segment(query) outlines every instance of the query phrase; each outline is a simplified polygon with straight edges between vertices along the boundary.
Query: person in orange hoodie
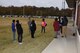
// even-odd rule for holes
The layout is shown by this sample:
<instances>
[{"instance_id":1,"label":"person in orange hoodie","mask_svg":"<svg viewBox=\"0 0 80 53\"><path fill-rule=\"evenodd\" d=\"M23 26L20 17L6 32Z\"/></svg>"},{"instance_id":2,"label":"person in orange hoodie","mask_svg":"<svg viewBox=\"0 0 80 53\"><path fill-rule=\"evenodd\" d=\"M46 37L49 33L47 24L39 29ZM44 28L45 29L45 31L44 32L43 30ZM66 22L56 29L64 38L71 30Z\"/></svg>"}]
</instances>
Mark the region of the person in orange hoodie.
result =
<instances>
[{"instance_id":1,"label":"person in orange hoodie","mask_svg":"<svg viewBox=\"0 0 80 53\"><path fill-rule=\"evenodd\" d=\"M56 17L54 23L53 21L53 26L55 34L55 37L53 38L57 38L58 35L61 35L59 34L60 26L57 18Z\"/></svg>"},{"instance_id":2,"label":"person in orange hoodie","mask_svg":"<svg viewBox=\"0 0 80 53\"><path fill-rule=\"evenodd\" d=\"M44 32L45 34L45 28L47 25L46 21L44 20L46 19L42 19L41 25L42 29L41 28L41 33Z\"/></svg>"}]
</instances>

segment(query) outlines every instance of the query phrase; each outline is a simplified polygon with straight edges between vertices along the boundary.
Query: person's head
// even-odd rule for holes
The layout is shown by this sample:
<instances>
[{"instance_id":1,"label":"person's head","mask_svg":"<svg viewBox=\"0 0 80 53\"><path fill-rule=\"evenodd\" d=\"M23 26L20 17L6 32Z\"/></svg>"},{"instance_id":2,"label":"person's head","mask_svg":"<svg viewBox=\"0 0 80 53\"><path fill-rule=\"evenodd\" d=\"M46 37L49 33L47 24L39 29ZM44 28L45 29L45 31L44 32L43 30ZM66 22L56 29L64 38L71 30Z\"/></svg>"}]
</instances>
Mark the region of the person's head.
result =
<instances>
[{"instance_id":1,"label":"person's head","mask_svg":"<svg viewBox=\"0 0 80 53\"><path fill-rule=\"evenodd\" d=\"M17 23L19 23L19 20L16 20Z\"/></svg>"},{"instance_id":2,"label":"person's head","mask_svg":"<svg viewBox=\"0 0 80 53\"><path fill-rule=\"evenodd\" d=\"M35 23L35 20L32 20L32 23Z\"/></svg>"},{"instance_id":3,"label":"person's head","mask_svg":"<svg viewBox=\"0 0 80 53\"><path fill-rule=\"evenodd\" d=\"M55 21L58 21L58 18L55 18Z\"/></svg>"},{"instance_id":4,"label":"person's head","mask_svg":"<svg viewBox=\"0 0 80 53\"><path fill-rule=\"evenodd\" d=\"M66 16L63 17L66 18Z\"/></svg>"},{"instance_id":5,"label":"person's head","mask_svg":"<svg viewBox=\"0 0 80 53\"><path fill-rule=\"evenodd\" d=\"M44 17L42 20L43 21L45 21Z\"/></svg>"},{"instance_id":6,"label":"person's head","mask_svg":"<svg viewBox=\"0 0 80 53\"><path fill-rule=\"evenodd\" d=\"M15 23L15 20L11 21L14 23Z\"/></svg>"},{"instance_id":7,"label":"person's head","mask_svg":"<svg viewBox=\"0 0 80 53\"><path fill-rule=\"evenodd\" d=\"M67 20L67 17L65 15L64 18L65 19Z\"/></svg>"}]
</instances>

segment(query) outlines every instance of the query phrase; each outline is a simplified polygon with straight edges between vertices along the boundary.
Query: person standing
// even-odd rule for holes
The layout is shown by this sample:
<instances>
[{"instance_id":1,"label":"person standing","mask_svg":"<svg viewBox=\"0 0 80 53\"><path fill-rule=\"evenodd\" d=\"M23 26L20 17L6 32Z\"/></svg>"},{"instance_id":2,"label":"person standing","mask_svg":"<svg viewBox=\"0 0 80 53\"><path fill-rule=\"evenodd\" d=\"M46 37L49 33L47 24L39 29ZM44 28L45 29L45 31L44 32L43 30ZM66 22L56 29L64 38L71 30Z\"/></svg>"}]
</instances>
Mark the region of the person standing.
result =
<instances>
[{"instance_id":1,"label":"person standing","mask_svg":"<svg viewBox=\"0 0 80 53\"><path fill-rule=\"evenodd\" d=\"M45 19L42 19L41 28L42 26L41 33L44 32L45 34L45 27L47 26L47 22L46 24Z\"/></svg>"},{"instance_id":2,"label":"person standing","mask_svg":"<svg viewBox=\"0 0 80 53\"><path fill-rule=\"evenodd\" d=\"M15 41L16 37L16 31L15 20L12 20L12 27L13 37L13 41Z\"/></svg>"},{"instance_id":3,"label":"person standing","mask_svg":"<svg viewBox=\"0 0 80 53\"><path fill-rule=\"evenodd\" d=\"M54 23L53 21L53 26L55 34L55 35L54 39L55 38L59 37L57 36L61 34L59 33L60 27L59 22L57 18L56 17Z\"/></svg>"},{"instance_id":4,"label":"person standing","mask_svg":"<svg viewBox=\"0 0 80 53\"><path fill-rule=\"evenodd\" d=\"M18 36L18 40L19 44L22 44L22 40L23 36L22 37L23 33L23 29L20 23L19 24L19 20L17 20L16 23L16 27Z\"/></svg>"},{"instance_id":5,"label":"person standing","mask_svg":"<svg viewBox=\"0 0 80 53\"><path fill-rule=\"evenodd\" d=\"M35 20L32 20L31 24L30 25L31 37L34 38L34 36L36 29L36 25Z\"/></svg>"},{"instance_id":6,"label":"person standing","mask_svg":"<svg viewBox=\"0 0 80 53\"><path fill-rule=\"evenodd\" d=\"M59 20L60 28L60 32L62 35L62 22L63 18L59 16L58 18Z\"/></svg>"},{"instance_id":7,"label":"person standing","mask_svg":"<svg viewBox=\"0 0 80 53\"><path fill-rule=\"evenodd\" d=\"M28 27L29 27L29 31L30 33L30 28L31 20L29 16Z\"/></svg>"},{"instance_id":8,"label":"person standing","mask_svg":"<svg viewBox=\"0 0 80 53\"><path fill-rule=\"evenodd\" d=\"M63 37L65 36L65 38L67 34L67 30L68 20L66 16L64 16L62 20L62 27L63 25L62 30L62 35L63 33L62 37Z\"/></svg>"}]
</instances>

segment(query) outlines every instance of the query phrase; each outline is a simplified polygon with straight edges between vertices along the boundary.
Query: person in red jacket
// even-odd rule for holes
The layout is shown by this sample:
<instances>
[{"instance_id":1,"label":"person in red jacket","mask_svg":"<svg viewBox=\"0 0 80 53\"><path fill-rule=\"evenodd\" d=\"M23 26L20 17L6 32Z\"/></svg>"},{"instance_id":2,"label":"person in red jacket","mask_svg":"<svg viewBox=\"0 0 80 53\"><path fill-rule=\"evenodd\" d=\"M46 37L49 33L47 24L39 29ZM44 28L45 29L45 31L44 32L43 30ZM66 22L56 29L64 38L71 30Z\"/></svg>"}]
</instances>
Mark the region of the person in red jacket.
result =
<instances>
[{"instance_id":1,"label":"person in red jacket","mask_svg":"<svg viewBox=\"0 0 80 53\"><path fill-rule=\"evenodd\" d=\"M55 37L53 38L57 38L57 37L59 34L60 26L57 18L56 17L54 23L53 21L53 26L55 33Z\"/></svg>"}]
</instances>

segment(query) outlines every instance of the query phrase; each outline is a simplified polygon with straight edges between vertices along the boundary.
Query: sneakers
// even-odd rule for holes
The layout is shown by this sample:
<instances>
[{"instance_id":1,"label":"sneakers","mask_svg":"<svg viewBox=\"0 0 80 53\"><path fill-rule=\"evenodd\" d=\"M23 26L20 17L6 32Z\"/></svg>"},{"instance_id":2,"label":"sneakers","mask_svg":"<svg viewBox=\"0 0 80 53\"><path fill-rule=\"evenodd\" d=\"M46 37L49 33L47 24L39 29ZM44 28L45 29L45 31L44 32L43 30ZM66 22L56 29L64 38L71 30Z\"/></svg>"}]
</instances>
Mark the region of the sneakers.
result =
<instances>
[{"instance_id":1,"label":"sneakers","mask_svg":"<svg viewBox=\"0 0 80 53\"><path fill-rule=\"evenodd\" d=\"M75 36L75 33L73 33L73 36Z\"/></svg>"},{"instance_id":2,"label":"sneakers","mask_svg":"<svg viewBox=\"0 0 80 53\"><path fill-rule=\"evenodd\" d=\"M63 38L65 36L60 36Z\"/></svg>"},{"instance_id":3,"label":"sneakers","mask_svg":"<svg viewBox=\"0 0 80 53\"><path fill-rule=\"evenodd\" d=\"M59 37L55 37L53 38L57 38Z\"/></svg>"},{"instance_id":4,"label":"sneakers","mask_svg":"<svg viewBox=\"0 0 80 53\"><path fill-rule=\"evenodd\" d=\"M21 45L23 43L18 43Z\"/></svg>"},{"instance_id":5,"label":"sneakers","mask_svg":"<svg viewBox=\"0 0 80 53\"><path fill-rule=\"evenodd\" d=\"M65 36L61 36L62 38L65 37L66 39L66 34Z\"/></svg>"}]
</instances>

